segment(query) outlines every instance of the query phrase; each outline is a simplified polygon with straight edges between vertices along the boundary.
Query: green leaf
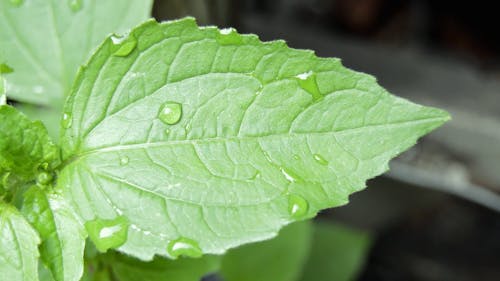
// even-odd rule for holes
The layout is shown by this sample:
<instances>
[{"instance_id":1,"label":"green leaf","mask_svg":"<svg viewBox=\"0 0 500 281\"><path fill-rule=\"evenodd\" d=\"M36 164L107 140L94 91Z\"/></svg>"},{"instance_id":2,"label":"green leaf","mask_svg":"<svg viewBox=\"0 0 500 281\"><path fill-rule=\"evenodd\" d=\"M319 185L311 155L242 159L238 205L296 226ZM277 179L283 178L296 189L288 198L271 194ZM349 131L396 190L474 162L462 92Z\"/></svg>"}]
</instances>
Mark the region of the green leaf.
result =
<instances>
[{"instance_id":1,"label":"green leaf","mask_svg":"<svg viewBox=\"0 0 500 281\"><path fill-rule=\"evenodd\" d=\"M164 259L157 257L152 262L142 262L136 259L122 255L114 254L108 261L111 270L116 279L122 281L134 281L138 280L145 281L162 281L166 280L185 281L199 281L204 275L218 271L220 260L219 256L210 256L210 255L195 259L189 258L182 258L175 260Z\"/></svg>"},{"instance_id":2,"label":"green leaf","mask_svg":"<svg viewBox=\"0 0 500 281\"><path fill-rule=\"evenodd\" d=\"M312 228L312 224L308 222L298 222L290 225L282 229L277 237L271 240L247 245L231 250L223 257L221 269L221 274L225 281L294 281L299 278L304 264L308 255L311 240Z\"/></svg>"},{"instance_id":3,"label":"green leaf","mask_svg":"<svg viewBox=\"0 0 500 281\"><path fill-rule=\"evenodd\" d=\"M0 275L2 280L31 281L38 281L37 265L39 253L37 247L40 242L38 235L24 218L15 208L0 201Z\"/></svg>"},{"instance_id":4,"label":"green leaf","mask_svg":"<svg viewBox=\"0 0 500 281\"><path fill-rule=\"evenodd\" d=\"M24 194L25 200L22 209L24 215L32 225L38 232L42 240L40 248L41 259L46 266L50 271L55 281L78 281L82 275L83 269L83 253L85 244L86 234L84 227L70 207L62 197L56 193L51 191L45 192L37 187L33 187Z\"/></svg>"},{"instance_id":5,"label":"green leaf","mask_svg":"<svg viewBox=\"0 0 500 281\"><path fill-rule=\"evenodd\" d=\"M357 273L360 271L367 255L371 242L371 237L366 233L346 227L336 223L316 223L314 229L312 248L307 262L301 280L306 281L322 281L326 280L345 281L356 280Z\"/></svg>"},{"instance_id":6,"label":"green leaf","mask_svg":"<svg viewBox=\"0 0 500 281\"><path fill-rule=\"evenodd\" d=\"M51 141L43 124L39 121L32 122L23 114L11 106L5 105L0 105L0 172L5 172L4 176L12 176L22 181L27 181L34 180L37 175L41 176L46 175L47 171L53 170L60 162L58 149Z\"/></svg>"},{"instance_id":7,"label":"green leaf","mask_svg":"<svg viewBox=\"0 0 500 281\"><path fill-rule=\"evenodd\" d=\"M281 227L294 221L313 217L319 210L347 204L349 194L364 189L366 180L382 173L388 169L388 161L415 143L417 139L450 119L446 112L417 105L391 95L378 85L373 77L344 68L338 59L315 57L312 51L289 49L283 41L261 43L255 35L241 35L212 27L199 28L192 18L159 24L151 20L136 28L120 43L110 37L103 43L79 74L65 108L61 145L63 150L64 164L58 183L84 220L112 220L125 217L129 226L127 240L120 244L119 251L147 260L157 254L174 258L180 253L171 249L190 249L188 254L210 253L219 254L229 248L274 237ZM136 41L136 47L126 56L114 55L128 41Z\"/></svg>"},{"instance_id":8,"label":"green leaf","mask_svg":"<svg viewBox=\"0 0 500 281\"><path fill-rule=\"evenodd\" d=\"M149 17L153 0L47 0L43 1L23 0L14 1L2 0L0 4L0 59L4 59L15 71L8 77L9 95L13 99L26 102L52 106L56 107L61 106L65 96L69 91L78 67L85 61L95 47L109 34L113 32L123 32Z\"/></svg>"}]
</instances>

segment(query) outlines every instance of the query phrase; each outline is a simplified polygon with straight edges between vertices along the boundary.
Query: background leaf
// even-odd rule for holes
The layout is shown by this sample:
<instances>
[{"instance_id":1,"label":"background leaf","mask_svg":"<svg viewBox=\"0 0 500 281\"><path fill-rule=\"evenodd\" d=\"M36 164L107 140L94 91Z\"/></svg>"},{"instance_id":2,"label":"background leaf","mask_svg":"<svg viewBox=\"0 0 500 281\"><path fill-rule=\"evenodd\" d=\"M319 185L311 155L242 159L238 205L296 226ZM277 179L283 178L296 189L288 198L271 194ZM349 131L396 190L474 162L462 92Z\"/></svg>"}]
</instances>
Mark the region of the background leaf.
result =
<instances>
[{"instance_id":1,"label":"background leaf","mask_svg":"<svg viewBox=\"0 0 500 281\"><path fill-rule=\"evenodd\" d=\"M310 222L299 222L290 225L282 229L277 237L271 240L242 246L238 248L230 250L222 259L221 274L225 281L293 281L299 278L308 255L311 241L312 225Z\"/></svg>"},{"instance_id":2,"label":"background leaf","mask_svg":"<svg viewBox=\"0 0 500 281\"><path fill-rule=\"evenodd\" d=\"M27 0L13 1L1 0L0 5L0 63L7 62L15 71L7 77L9 97L19 101L52 106L58 108L62 105L65 96L69 91L78 67L85 61L95 47L103 40L105 36L113 32L123 32L149 17L153 0L48 0L44 1L36 0Z\"/></svg>"},{"instance_id":3,"label":"background leaf","mask_svg":"<svg viewBox=\"0 0 500 281\"><path fill-rule=\"evenodd\" d=\"M0 201L0 277L4 280L34 281L38 280L38 275L37 271L39 254L37 247L40 242L40 240L36 232L16 209Z\"/></svg>"},{"instance_id":4,"label":"background leaf","mask_svg":"<svg viewBox=\"0 0 500 281\"><path fill-rule=\"evenodd\" d=\"M336 223L328 222L316 222L313 229L312 248L310 254L303 271L302 281L323 281L327 280L342 281L347 281L356 280L356 277L363 264L368 253L371 242L371 237L366 233L349 228Z\"/></svg>"},{"instance_id":5,"label":"background leaf","mask_svg":"<svg viewBox=\"0 0 500 281\"><path fill-rule=\"evenodd\" d=\"M55 281L78 281L82 275L83 271L83 253L85 244L86 234L85 229L76 216L76 215L61 196L53 192L42 190L37 187L33 187L27 191L24 195L25 200L22 208L23 213L28 220L38 232L42 240L40 248L41 259L46 266L50 271Z\"/></svg>"},{"instance_id":6,"label":"background leaf","mask_svg":"<svg viewBox=\"0 0 500 281\"><path fill-rule=\"evenodd\" d=\"M190 258L180 258L176 260L170 260L158 257L150 262L142 262L136 259L115 253L112 257L108 257L108 264L113 275L117 280L124 281L134 281L138 280L145 281L162 281L166 280L185 281L199 281L204 275L218 271L220 263L220 257L216 256L205 256L201 258L194 259Z\"/></svg>"},{"instance_id":7,"label":"background leaf","mask_svg":"<svg viewBox=\"0 0 500 281\"><path fill-rule=\"evenodd\" d=\"M337 59L318 58L310 51L289 49L282 41L263 43L254 35L241 36L233 30L219 30L213 27L199 28L192 18L160 24L150 21L134 29L127 38L107 38L78 76L74 89L66 105L62 144L64 164L58 183L88 225L87 230L99 233L102 227L113 228L117 235L93 242L148 260L156 254L172 257L181 255L198 256L202 253L222 254L228 248L273 237L281 227L294 221L313 217L319 210L347 203L348 195L364 188L366 180L382 173L388 169L388 161L415 143L417 139L448 120L448 114L440 110L420 106L390 95L378 85L373 77L344 68Z\"/></svg>"}]
</instances>

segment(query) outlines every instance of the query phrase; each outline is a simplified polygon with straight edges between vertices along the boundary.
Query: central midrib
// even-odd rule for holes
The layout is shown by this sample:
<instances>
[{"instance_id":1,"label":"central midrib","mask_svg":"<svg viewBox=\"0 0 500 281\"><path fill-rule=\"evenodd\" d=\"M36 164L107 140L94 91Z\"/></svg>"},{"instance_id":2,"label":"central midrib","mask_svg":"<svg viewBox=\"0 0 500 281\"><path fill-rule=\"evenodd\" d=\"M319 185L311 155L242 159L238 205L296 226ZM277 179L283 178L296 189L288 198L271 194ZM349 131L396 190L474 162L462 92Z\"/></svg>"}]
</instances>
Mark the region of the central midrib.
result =
<instances>
[{"instance_id":1,"label":"central midrib","mask_svg":"<svg viewBox=\"0 0 500 281\"><path fill-rule=\"evenodd\" d=\"M154 142L147 143L129 144L95 148L85 151L81 151L63 162L61 166L61 171L65 167L84 158L94 154L110 152L152 148L156 147L178 145L212 143L216 143L236 141L242 142L249 141L257 141L265 139L286 138L293 138L317 135L333 135L336 142L336 135L341 134L355 133L361 131L369 129L371 130L380 128L395 127L400 127L430 123L441 121L445 121L446 117L432 117L430 118L426 118L381 124L376 124L338 130L311 132L288 132L265 135L245 136L214 137L212 138L177 140Z\"/></svg>"}]
</instances>

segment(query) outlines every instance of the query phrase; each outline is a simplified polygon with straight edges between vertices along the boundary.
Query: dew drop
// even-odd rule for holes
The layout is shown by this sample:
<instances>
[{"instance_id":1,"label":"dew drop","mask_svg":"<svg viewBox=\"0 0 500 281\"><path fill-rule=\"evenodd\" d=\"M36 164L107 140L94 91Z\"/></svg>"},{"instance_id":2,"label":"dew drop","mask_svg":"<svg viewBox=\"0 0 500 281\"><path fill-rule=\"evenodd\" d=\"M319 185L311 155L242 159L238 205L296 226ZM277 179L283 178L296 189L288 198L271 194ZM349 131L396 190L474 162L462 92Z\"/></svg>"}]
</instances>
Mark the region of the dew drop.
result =
<instances>
[{"instance_id":1,"label":"dew drop","mask_svg":"<svg viewBox=\"0 0 500 281\"><path fill-rule=\"evenodd\" d=\"M121 57L125 57L129 55L136 47L137 45L137 41L135 37L131 36L122 38L122 37L113 36L111 37L113 44L121 46L112 54L115 56Z\"/></svg>"},{"instance_id":2,"label":"dew drop","mask_svg":"<svg viewBox=\"0 0 500 281\"><path fill-rule=\"evenodd\" d=\"M10 0L10 3L15 6L17 7L22 5L24 1L25 0Z\"/></svg>"},{"instance_id":3,"label":"dew drop","mask_svg":"<svg viewBox=\"0 0 500 281\"><path fill-rule=\"evenodd\" d=\"M318 154L314 154L313 157L318 163L325 166L329 164L329 162L324 158L320 155Z\"/></svg>"},{"instance_id":4,"label":"dew drop","mask_svg":"<svg viewBox=\"0 0 500 281\"><path fill-rule=\"evenodd\" d=\"M295 219L300 219L304 217L308 213L309 205L307 201L302 197L297 195L291 194L288 198L288 211L291 217Z\"/></svg>"},{"instance_id":5,"label":"dew drop","mask_svg":"<svg viewBox=\"0 0 500 281\"><path fill-rule=\"evenodd\" d=\"M158 115L158 117L162 122L166 124L171 125L178 123L181 118L182 112L182 105L178 103L174 102L167 102L162 105L162 106Z\"/></svg>"},{"instance_id":6,"label":"dew drop","mask_svg":"<svg viewBox=\"0 0 500 281\"><path fill-rule=\"evenodd\" d=\"M37 175L36 180L37 184L41 186L45 186L49 185L52 181L53 180L53 176L49 173L47 172L41 172Z\"/></svg>"},{"instance_id":7,"label":"dew drop","mask_svg":"<svg viewBox=\"0 0 500 281\"><path fill-rule=\"evenodd\" d=\"M90 238L94 243L96 247L99 251L104 252L111 248L116 248L122 245L126 242L128 233L129 224L127 220L124 216L119 216L114 219L108 220L98 219L91 221L86 222L85 225Z\"/></svg>"},{"instance_id":8,"label":"dew drop","mask_svg":"<svg viewBox=\"0 0 500 281\"><path fill-rule=\"evenodd\" d=\"M287 181L293 183L298 181L299 177L292 172L282 167L280 167L280 170L283 175Z\"/></svg>"},{"instance_id":9,"label":"dew drop","mask_svg":"<svg viewBox=\"0 0 500 281\"><path fill-rule=\"evenodd\" d=\"M83 1L81 0L69 0L69 6L72 11L76 13L77 12L81 10L83 6Z\"/></svg>"},{"instance_id":10,"label":"dew drop","mask_svg":"<svg viewBox=\"0 0 500 281\"><path fill-rule=\"evenodd\" d=\"M310 94L315 101L322 99L323 97L318 87L316 79L316 75L314 72L310 71L295 76L296 80L297 80L300 87Z\"/></svg>"},{"instance_id":11,"label":"dew drop","mask_svg":"<svg viewBox=\"0 0 500 281\"><path fill-rule=\"evenodd\" d=\"M70 128L72 125L73 120L72 115L68 113L64 113L63 116L62 123L62 127L66 129Z\"/></svg>"},{"instance_id":12,"label":"dew drop","mask_svg":"<svg viewBox=\"0 0 500 281\"><path fill-rule=\"evenodd\" d=\"M216 37L217 42L222 45L237 45L241 44L243 39L242 38L237 32L234 28L225 28L220 30Z\"/></svg>"},{"instance_id":13,"label":"dew drop","mask_svg":"<svg viewBox=\"0 0 500 281\"><path fill-rule=\"evenodd\" d=\"M202 251L197 242L191 239L182 237L181 238L174 240L170 241L167 247L167 250L170 255L174 258L178 258L179 256L183 256L197 258L202 256Z\"/></svg>"},{"instance_id":14,"label":"dew drop","mask_svg":"<svg viewBox=\"0 0 500 281\"><path fill-rule=\"evenodd\" d=\"M129 158L128 156L124 156L120 158L120 165L124 166L128 164L129 162Z\"/></svg>"}]
</instances>

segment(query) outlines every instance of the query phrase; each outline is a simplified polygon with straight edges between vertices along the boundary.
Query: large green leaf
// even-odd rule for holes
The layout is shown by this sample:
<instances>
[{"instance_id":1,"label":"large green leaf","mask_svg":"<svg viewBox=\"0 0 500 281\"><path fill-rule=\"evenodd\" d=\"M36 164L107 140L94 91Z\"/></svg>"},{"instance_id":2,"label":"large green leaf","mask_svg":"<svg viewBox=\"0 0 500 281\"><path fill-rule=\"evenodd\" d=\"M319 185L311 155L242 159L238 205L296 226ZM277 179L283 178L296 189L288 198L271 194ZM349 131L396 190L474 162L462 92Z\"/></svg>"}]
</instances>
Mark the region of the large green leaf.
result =
<instances>
[{"instance_id":1,"label":"large green leaf","mask_svg":"<svg viewBox=\"0 0 500 281\"><path fill-rule=\"evenodd\" d=\"M46 266L50 271L55 281L78 281L82 275L83 271L83 254L86 236L85 229L63 197L54 192L41 190L37 187L33 187L27 191L24 195L25 200L22 209L25 216L38 232L41 237L42 241L40 248L41 259Z\"/></svg>"},{"instance_id":2,"label":"large green leaf","mask_svg":"<svg viewBox=\"0 0 500 281\"><path fill-rule=\"evenodd\" d=\"M0 201L0 276L1 280L32 281L38 280L38 275L37 271L39 254L37 247L40 242L38 235L20 213L14 208Z\"/></svg>"},{"instance_id":3,"label":"large green leaf","mask_svg":"<svg viewBox=\"0 0 500 281\"><path fill-rule=\"evenodd\" d=\"M228 248L273 237L281 227L294 221L313 217L319 210L347 203L349 194L364 188L366 180L382 173L388 169L388 161L415 143L418 138L444 123L449 117L447 113L437 109L420 106L390 95L378 85L374 77L344 68L338 59L318 58L310 51L289 49L283 41L261 43L255 35L242 36L231 30L219 30L213 27L199 28L192 18L159 24L152 20L134 29L129 36L119 41L110 38L106 40L79 74L65 108L62 137L64 165L58 183L88 225L89 235L103 249L111 247L143 259L150 259L156 254L173 257L180 255L198 256L202 253L222 253ZM102 239L90 233L114 226L113 235Z\"/></svg>"},{"instance_id":4,"label":"large green leaf","mask_svg":"<svg viewBox=\"0 0 500 281\"><path fill-rule=\"evenodd\" d=\"M312 248L307 262L304 269L302 281L322 281L326 280L341 281L348 281L355 280L358 273L362 267L367 255L371 242L371 237L366 233L335 223L320 222L315 224L312 241Z\"/></svg>"},{"instance_id":5,"label":"large green leaf","mask_svg":"<svg viewBox=\"0 0 500 281\"><path fill-rule=\"evenodd\" d=\"M0 0L0 63L4 60L15 70L7 79L9 96L20 101L53 106L62 105L65 96L69 91L78 67L84 62L94 48L111 32L123 32L147 18L151 11L152 0Z\"/></svg>"},{"instance_id":6,"label":"large green leaf","mask_svg":"<svg viewBox=\"0 0 500 281\"><path fill-rule=\"evenodd\" d=\"M308 222L298 222L290 225L282 229L277 237L271 240L247 245L231 250L223 257L221 269L221 274L225 281L294 281L299 278L304 264L307 258L311 242L312 224Z\"/></svg>"},{"instance_id":7,"label":"large green leaf","mask_svg":"<svg viewBox=\"0 0 500 281\"><path fill-rule=\"evenodd\" d=\"M43 124L39 121L31 121L23 114L11 106L5 105L0 105L0 175L4 180L8 177L14 177L21 181L27 181L32 180L41 173L47 176L46 172L52 170L60 163L59 158L59 150L51 141Z\"/></svg>"}]
</instances>

